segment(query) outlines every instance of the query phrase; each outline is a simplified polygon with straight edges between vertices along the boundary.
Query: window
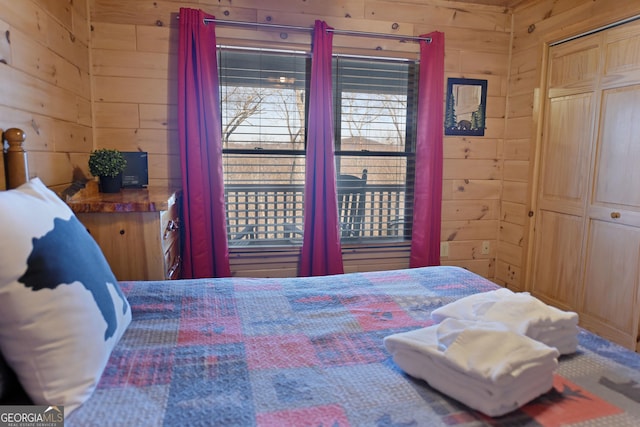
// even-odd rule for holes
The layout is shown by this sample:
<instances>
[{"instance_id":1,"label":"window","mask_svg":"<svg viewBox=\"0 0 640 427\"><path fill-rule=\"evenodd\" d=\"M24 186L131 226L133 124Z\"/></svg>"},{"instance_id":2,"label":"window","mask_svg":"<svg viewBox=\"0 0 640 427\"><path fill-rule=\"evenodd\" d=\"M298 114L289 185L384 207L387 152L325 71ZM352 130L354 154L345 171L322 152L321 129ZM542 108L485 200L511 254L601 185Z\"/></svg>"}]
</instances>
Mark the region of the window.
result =
<instances>
[{"instance_id":1,"label":"window","mask_svg":"<svg viewBox=\"0 0 640 427\"><path fill-rule=\"evenodd\" d=\"M336 126L336 158L338 174L360 176L366 170L367 176L364 205L356 219L359 224L355 234L342 232L343 238L360 241L409 239L410 235L413 186L413 166L415 147L415 121L413 115L417 105L413 95L416 82L415 63L388 60L338 57L334 61L334 106Z\"/></svg>"},{"instance_id":2,"label":"window","mask_svg":"<svg viewBox=\"0 0 640 427\"><path fill-rule=\"evenodd\" d=\"M306 53L259 50L223 49L219 53L225 185L229 246L301 244L303 225L305 152L308 81L310 77L310 58ZM414 153L415 149L416 64L411 62L373 59L335 57L334 62L334 103L336 142L336 163L343 242L366 243L405 240L410 237Z\"/></svg>"}]
</instances>

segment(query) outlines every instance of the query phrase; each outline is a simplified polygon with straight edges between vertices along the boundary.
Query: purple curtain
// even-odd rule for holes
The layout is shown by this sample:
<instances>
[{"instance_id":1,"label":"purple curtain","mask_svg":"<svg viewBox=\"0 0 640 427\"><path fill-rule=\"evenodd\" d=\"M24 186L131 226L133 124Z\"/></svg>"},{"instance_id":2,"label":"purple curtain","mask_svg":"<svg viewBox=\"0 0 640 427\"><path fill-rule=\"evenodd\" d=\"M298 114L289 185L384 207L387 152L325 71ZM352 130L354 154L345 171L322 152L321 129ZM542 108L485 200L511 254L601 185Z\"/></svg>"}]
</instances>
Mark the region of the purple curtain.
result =
<instances>
[{"instance_id":1,"label":"purple curtain","mask_svg":"<svg viewBox=\"0 0 640 427\"><path fill-rule=\"evenodd\" d=\"M325 22L316 20L313 36L311 80L310 89L305 181L304 231L299 270L299 276L317 276L343 273L342 251L340 241L340 227L338 215L335 165L334 158L334 136L332 104L332 81L331 70L333 33L326 30L330 28Z\"/></svg>"},{"instance_id":2,"label":"purple curtain","mask_svg":"<svg viewBox=\"0 0 640 427\"><path fill-rule=\"evenodd\" d=\"M230 271L225 218L220 109L215 28L215 23L203 23L204 18L214 18L200 10L181 8L179 23L178 92L178 117L183 197L183 224L184 232L182 278L229 277Z\"/></svg>"},{"instance_id":3,"label":"purple curtain","mask_svg":"<svg viewBox=\"0 0 640 427\"><path fill-rule=\"evenodd\" d=\"M442 196L443 130L444 62L444 33L435 32L422 36L431 38L431 42L420 41L420 63L416 155L415 193L413 217L413 227L410 258L410 267L434 266L440 264L440 247Z\"/></svg>"}]
</instances>

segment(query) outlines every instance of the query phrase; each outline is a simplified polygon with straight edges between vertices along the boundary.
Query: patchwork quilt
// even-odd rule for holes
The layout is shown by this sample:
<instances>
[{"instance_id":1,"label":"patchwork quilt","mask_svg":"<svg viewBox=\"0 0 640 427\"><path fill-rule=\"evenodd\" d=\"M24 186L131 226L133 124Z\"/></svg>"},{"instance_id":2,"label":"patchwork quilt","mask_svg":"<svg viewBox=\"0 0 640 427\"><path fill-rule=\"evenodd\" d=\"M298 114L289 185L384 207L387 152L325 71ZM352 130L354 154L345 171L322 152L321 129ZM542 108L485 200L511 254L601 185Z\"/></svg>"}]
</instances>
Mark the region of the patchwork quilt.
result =
<instances>
[{"instance_id":1,"label":"patchwork quilt","mask_svg":"<svg viewBox=\"0 0 640 427\"><path fill-rule=\"evenodd\" d=\"M382 344L384 336L431 325L430 314L434 309L465 296L498 288L495 284L460 267L433 267L308 278L263 279L240 278L120 283L132 309L133 321L113 352L94 395L66 419L66 426L476 426L640 426L640 356L581 329L578 353L561 357L552 390L521 408L500 418L489 418L430 388L425 382L408 377L395 364Z\"/></svg>"}]
</instances>

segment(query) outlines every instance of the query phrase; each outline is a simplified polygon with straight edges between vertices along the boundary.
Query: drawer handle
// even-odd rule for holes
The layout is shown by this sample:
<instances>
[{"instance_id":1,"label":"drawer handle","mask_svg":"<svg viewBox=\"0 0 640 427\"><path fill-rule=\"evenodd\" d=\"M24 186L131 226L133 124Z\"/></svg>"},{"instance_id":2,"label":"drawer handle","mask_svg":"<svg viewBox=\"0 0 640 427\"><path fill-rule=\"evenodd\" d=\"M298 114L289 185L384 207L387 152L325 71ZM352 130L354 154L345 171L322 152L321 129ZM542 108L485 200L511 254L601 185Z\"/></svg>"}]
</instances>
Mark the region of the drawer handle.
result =
<instances>
[{"instance_id":1,"label":"drawer handle","mask_svg":"<svg viewBox=\"0 0 640 427\"><path fill-rule=\"evenodd\" d=\"M181 258L182 257L178 256L175 262L167 272L167 279L172 279L175 277L173 277L180 267L181 263Z\"/></svg>"},{"instance_id":2,"label":"drawer handle","mask_svg":"<svg viewBox=\"0 0 640 427\"><path fill-rule=\"evenodd\" d=\"M615 219L620 218L621 215L620 212L611 212L610 217L611 215L611 218Z\"/></svg>"},{"instance_id":3,"label":"drawer handle","mask_svg":"<svg viewBox=\"0 0 640 427\"><path fill-rule=\"evenodd\" d=\"M178 220L169 220L163 236L163 239L167 239L169 235L171 232L179 230L179 225Z\"/></svg>"}]
</instances>

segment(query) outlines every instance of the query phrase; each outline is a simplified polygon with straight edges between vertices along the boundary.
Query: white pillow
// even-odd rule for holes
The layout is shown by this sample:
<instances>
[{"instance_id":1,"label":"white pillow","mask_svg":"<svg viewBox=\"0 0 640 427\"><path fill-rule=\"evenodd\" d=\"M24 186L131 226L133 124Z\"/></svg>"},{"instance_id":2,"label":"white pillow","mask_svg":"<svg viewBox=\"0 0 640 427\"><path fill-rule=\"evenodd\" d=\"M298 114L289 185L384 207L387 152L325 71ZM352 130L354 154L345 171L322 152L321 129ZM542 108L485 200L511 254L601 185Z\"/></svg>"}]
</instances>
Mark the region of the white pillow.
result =
<instances>
[{"instance_id":1,"label":"white pillow","mask_svg":"<svg viewBox=\"0 0 640 427\"><path fill-rule=\"evenodd\" d=\"M131 320L130 307L98 245L64 202L36 178L14 190L0 192L0 223L3 227L0 243L0 350L35 404L44 405L64 405L66 414L70 413L90 397L103 371L114 345L118 342Z\"/></svg>"}]
</instances>

